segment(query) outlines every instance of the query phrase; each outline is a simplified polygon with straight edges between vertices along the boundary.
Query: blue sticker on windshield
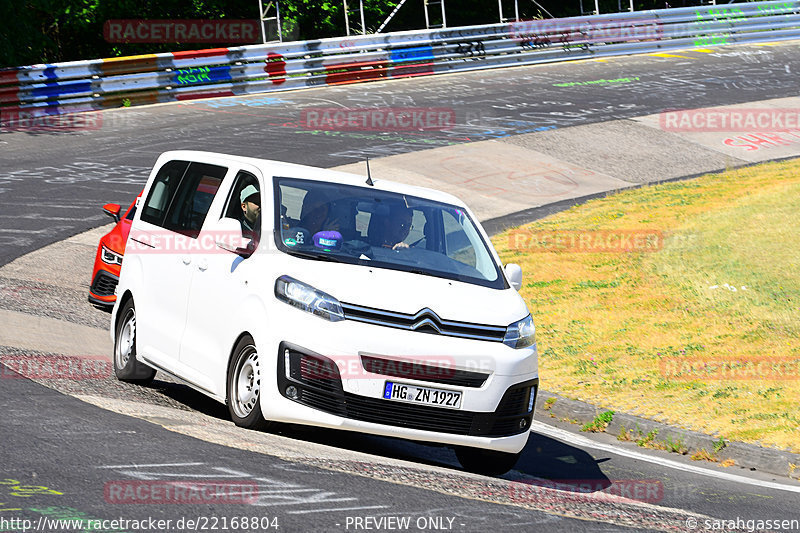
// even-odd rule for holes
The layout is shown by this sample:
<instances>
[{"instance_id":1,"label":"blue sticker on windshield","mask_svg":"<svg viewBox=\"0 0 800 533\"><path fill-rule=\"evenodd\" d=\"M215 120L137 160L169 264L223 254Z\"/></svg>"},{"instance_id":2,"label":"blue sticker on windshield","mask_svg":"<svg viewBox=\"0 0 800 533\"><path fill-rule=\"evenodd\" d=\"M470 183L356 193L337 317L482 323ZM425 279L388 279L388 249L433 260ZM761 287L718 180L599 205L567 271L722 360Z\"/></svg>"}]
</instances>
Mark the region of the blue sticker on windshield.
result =
<instances>
[{"instance_id":1,"label":"blue sticker on windshield","mask_svg":"<svg viewBox=\"0 0 800 533\"><path fill-rule=\"evenodd\" d=\"M340 232L336 231L321 231L313 235L314 246L328 251L337 250L341 248L342 242L342 236Z\"/></svg>"}]
</instances>

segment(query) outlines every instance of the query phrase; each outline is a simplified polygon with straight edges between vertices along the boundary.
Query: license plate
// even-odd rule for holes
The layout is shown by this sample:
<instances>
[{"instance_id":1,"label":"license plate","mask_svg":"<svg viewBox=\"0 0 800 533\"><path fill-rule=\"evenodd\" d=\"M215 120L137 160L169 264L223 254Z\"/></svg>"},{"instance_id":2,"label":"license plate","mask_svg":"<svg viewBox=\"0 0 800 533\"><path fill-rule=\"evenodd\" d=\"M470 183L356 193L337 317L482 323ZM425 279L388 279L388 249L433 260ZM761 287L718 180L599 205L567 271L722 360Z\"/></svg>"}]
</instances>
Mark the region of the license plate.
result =
<instances>
[{"instance_id":1,"label":"license plate","mask_svg":"<svg viewBox=\"0 0 800 533\"><path fill-rule=\"evenodd\" d=\"M387 381L385 385L383 397L389 400L454 409L460 409L461 405L462 393L459 391L452 391Z\"/></svg>"}]
</instances>

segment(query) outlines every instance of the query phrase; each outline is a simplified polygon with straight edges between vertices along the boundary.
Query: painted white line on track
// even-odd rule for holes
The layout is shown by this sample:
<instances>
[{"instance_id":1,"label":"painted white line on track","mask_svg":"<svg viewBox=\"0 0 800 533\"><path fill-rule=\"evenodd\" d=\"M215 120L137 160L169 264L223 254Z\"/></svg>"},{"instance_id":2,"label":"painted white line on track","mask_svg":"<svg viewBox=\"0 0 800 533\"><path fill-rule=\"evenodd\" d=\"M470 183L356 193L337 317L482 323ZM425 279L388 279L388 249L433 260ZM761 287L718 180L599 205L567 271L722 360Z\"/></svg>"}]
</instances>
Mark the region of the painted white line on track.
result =
<instances>
[{"instance_id":1,"label":"painted white line on track","mask_svg":"<svg viewBox=\"0 0 800 533\"><path fill-rule=\"evenodd\" d=\"M683 471L749 485L765 488L800 493L800 485L794 486L767 481L752 479L742 476L725 472L720 472L682 463L668 459L649 455L639 452L594 441L586 437L561 429L550 426L538 421L534 421L530 431L561 440L569 444L596 449L622 456L655 464Z\"/></svg>"},{"instance_id":2,"label":"painted white line on track","mask_svg":"<svg viewBox=\"0 0 800 533\"><path fill-rule=\"evenodd\" d=\"M286 514L305 514L322 512L326 512L362 510L376 509L389 508L385 505L377 505L375 506L354 507L344 508L320 509L314 509L298 511L287 511Z\"/></svg>"},{"instance_id":3,"label":"painted white line on track","mask_svg":"<svg viewBox=\"0 0 800 533\"><path fill-rule=\"evenodd\" d=\"M106 216L98 214L80 218L76 217L54 217L41 215L40 213L32 213L23 215L19 214L7 215L0 215L0 218L8 218L17 220L20 219L26 220L59 221L79 221L84 222L104 219Z\"/></svg>"},{"instance_id":4,"label":"painted white line on track","mask_svg":"<svg viewBox=\"0 0 800 533\"><path fill-rule=\"evenodd\" d=\"M96 468L105 469L132 468L159 467L191 466L199 466L205 464L201 462L191 462L189 463L176 463L154 464L140 464L118 465L113 465L99 466Z\"/></svg>"},{"instance_id":5,"label":"painted white line on track","mask_svg":"<svg viewBox=\"0 0 800 533\"><path fill-rule=\"evenodd\" d=\"M92 210L99 209L98 205L94 204L88 205L69 205L57 204L35 203L15 203L15 206L45 207L63 209L81 209Z\"/></svg>"}]
</instances>

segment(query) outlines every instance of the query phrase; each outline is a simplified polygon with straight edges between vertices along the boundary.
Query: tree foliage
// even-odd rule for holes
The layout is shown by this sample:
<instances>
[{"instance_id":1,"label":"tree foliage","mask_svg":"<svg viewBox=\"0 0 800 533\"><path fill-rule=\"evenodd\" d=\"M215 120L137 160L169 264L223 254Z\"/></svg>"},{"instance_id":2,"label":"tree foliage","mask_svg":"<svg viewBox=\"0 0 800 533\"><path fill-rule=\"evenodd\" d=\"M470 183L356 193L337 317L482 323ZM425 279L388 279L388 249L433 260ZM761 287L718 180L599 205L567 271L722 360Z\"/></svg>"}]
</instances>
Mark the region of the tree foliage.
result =
<instances>
[{"instance_id":1,"label":"tree foliage","mask_svg":"<svg viewBox=\"0 0 800 533\"><path fill-rule=\"evenodd\" d=\"M192 49L210 46L191 43L117 44L104 41L103 25L109 19L258 19L258 0L0 0L0 14L4 15L4 27L0 35L0 66L12 66ZM280 0L284 39L311 39L345 35L343 0ZM498 22L498 0L445 0L448 27ZM423 0L407 0L384 32L425 28ZM365 19L368 32L374 32L400 0L364 0ZM538 0L539 5L556 17L580 15L580 0ZM531 0L518 0L521 19L544 18L546 14ZM360 33L359 0L349 0L351 33ZM619 5L626 10L630 0L600 0L601 13L616 12ZM653 0L635 0L636 9L664 8L666 2ZM514 13L514 0L503 0L505 17ZM699 0L673 0L670 6L699 5ZM431 24L439 22L438 6L430 6ZM588 11L594 8L594 0L583 0L583 8ZM232 43L218 43L212 46L225 46Z\"/></svg>"}]
</instances>

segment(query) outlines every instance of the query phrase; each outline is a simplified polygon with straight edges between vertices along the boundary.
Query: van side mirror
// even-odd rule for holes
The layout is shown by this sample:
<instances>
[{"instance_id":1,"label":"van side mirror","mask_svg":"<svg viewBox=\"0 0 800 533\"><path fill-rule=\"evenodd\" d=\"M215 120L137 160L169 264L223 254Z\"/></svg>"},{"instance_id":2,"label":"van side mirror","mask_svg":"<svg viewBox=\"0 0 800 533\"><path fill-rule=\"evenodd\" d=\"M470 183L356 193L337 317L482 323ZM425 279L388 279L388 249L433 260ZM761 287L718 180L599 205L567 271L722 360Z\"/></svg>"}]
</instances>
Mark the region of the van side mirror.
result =
<instances>
[{"instance_id":1,"label":"van side mirror","mask_svg":"<svg viewBox=\"0 0 800 533\"><path fill-rule=\"evenodd\" d=\"M522 281L522 270L520 266L514 263L510 263L504 266L504 270L507 278L510 284L515 290L519 291L521 287Z\"/></svg>"},{"instance_id":2,"label":"van side mirror","mask_svg":"<svg viewBox=\"0 0 800 533\"><path fill-rule=\"evenodd\" d=\"M121 207L119 204L109 203L103 206L104 213L112 217L116 223L120 223L120 215Z\"/></svg>"},{"instance_id":3,"label":"van side mirror","mask_svg":"<svg viewBox=\"0 0 800 533\"><path fill-rule=\"evenodd\" d=\"M250 239L245 238L242 233L241 224L238 220L227 217L223 217L211 227L216 245L220 248L246 257L250 256L253 252L247 247L250 243Z\"/></svg>"}]
</instances>

